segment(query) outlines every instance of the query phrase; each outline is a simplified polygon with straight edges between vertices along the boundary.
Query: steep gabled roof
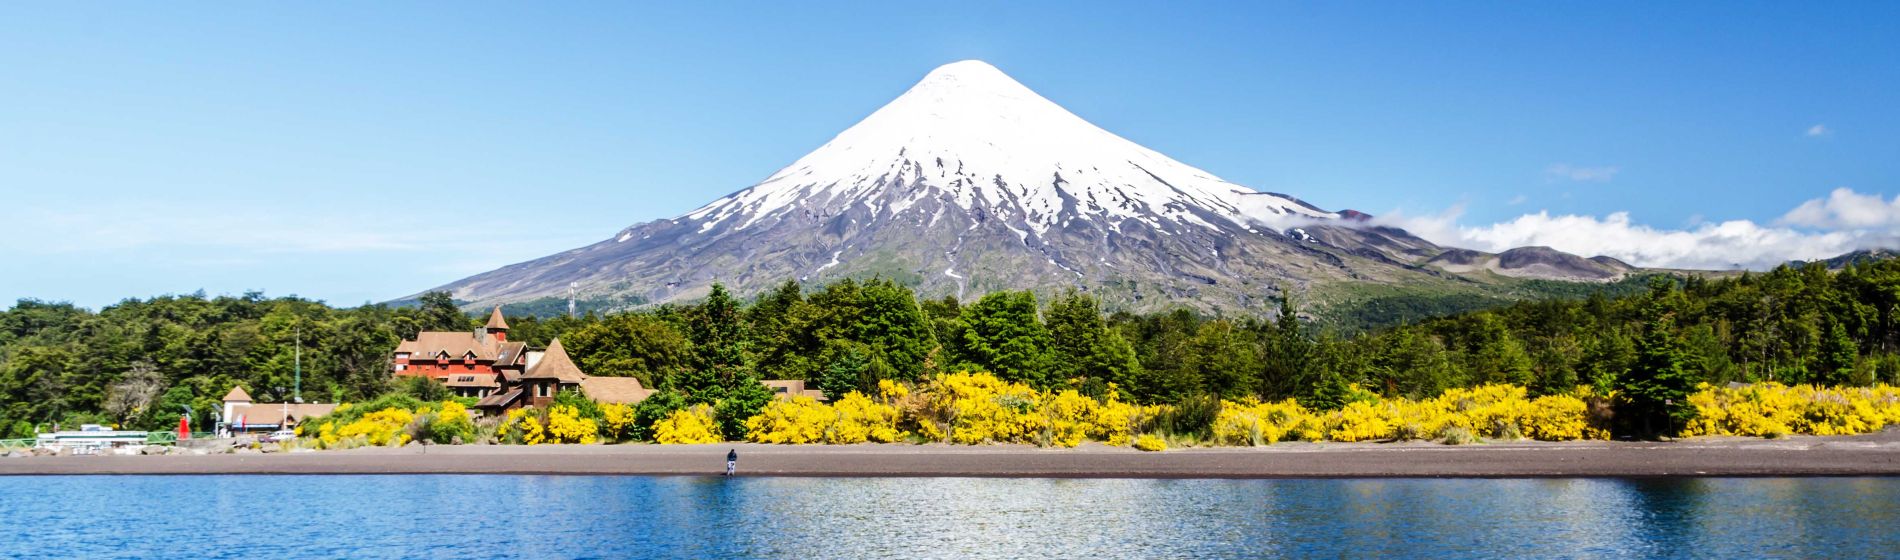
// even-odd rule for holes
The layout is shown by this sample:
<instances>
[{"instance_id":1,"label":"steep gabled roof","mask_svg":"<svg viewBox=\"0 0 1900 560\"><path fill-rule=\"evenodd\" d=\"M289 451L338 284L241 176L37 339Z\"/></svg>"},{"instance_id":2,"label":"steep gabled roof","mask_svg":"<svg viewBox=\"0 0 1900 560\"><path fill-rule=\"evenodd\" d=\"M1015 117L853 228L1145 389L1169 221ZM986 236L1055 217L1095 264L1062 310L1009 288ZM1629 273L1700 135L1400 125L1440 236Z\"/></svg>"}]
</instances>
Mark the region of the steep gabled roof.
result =
<instances>
[{"instance_id":1,"label":"steep gabled roof","mask_svg":"<svg viewBox=\"0 0 1900 560\"><path fill-rule=\"evenodd\" d=\"M589 398L600 403L619 404L632 404L640 402L656 391L644 388L637 378L629 377L606 377L588 376L581 383L581 391Z\"/></svg>"},{"instance_id":2,"label":"steep gabled roof","mask_svg":"<svg viewBox=\"0 0 1900 560\"><path fill-rule=\"evenodd\" d=\"M579 384L588 377L573 362L566 352L558 338L553 341L539 360L521 378L526 379L557 379L562 383Z\"/></svg>"},{"instance_id":3,"label":"steep gabled roof","mask_svg":"<svg viewBox=\"0 0 1900 560\"><path fill-rule=\"evenodd\" d=\"M499 345L498 353L495 359L494 367L498 367L517 365L522 362L522 358L526 351L526 342L507 342Z\"/></svg>"},{"instance_id":4,"label":"steep gabled roof","mask_svg":"<svg viewBox=\"0 0 1900 560\"><path fill-rule=\"evenodd\" d=\"M477 409L505 408L517 400L525 393L521 388L516 388L505 392L497 392L478 401L476 405Z\"/></svg>"},{"instance_id":5,"label":"steep gabled roof","mask_svg":"<svg viewBox=\"0 0 1900 560\"><path fill-rule=\"evenodd\" d=\"M500 306L494 307L494 309L485 327L488 330L508 330L509 328L503 317Z\"/></svg>"},{"instance_id":6,"label":"steep gabled roof","mask_svg":"<svg viewBox=\"0 0 1900 560\"><path fill-rule=\"evenodd\" d=\"M394 351L400 353L410 353L413 359L436 359L440 353L447 353L451 360L472 352L478 360L496 360L506 343L498 343L495 337L485 332L457 332L425 331L418 334L415 340L403 340Z\"/></svg>"},{"instance_id":7,"label":"steep gabled roof","mask_svg":"<svg viewBox=\"0 0 1900 560\"><path fill-rule=\"evenodd\" d=\"M224 402L251 402L252 398L243 390L241 386L234 386L232 390L225 395L222 400Z\"/></svg>"},{"instance_id":8,"label":"steep gabled roof","mask_svg":"<svg viewBox=\"0 0 1900 560\"><path fill-rule=\"evenodd\" d=\"M300 404L263 403L235 409L234 413L236 417L225 420L235 425L241 417L245 427L267 426L285 427L299 423L304 419L327 415L333 412L338 405L333 403L327 404L304 403Z\"/></svg>"}]
</instances>

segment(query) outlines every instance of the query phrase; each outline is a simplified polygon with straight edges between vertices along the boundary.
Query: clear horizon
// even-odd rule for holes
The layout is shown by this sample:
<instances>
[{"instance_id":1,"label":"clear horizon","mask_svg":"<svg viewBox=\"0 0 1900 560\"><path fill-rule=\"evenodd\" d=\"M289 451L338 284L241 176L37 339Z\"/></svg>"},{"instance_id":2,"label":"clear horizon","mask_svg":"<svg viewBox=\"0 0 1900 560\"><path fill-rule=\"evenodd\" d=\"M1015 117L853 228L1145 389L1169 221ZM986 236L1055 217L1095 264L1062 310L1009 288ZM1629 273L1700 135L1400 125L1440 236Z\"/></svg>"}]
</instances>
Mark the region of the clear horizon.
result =
<instances>
[{"instance_id":1,"label":"clear horizon","mask_svg":"<svg viewBox=\"0 0 1900 560\"><path fill-rule=\"evenodd\" d=\"M451 14L429 5L226 6L214 11L133 5L3 6L0 63L12 71L0 95L0 180L12 209L0 247L12 264L0 278L0 301L33 298L98 308L126 298L185 293L299 295L343 306L394 299L471 274L599 241L634 223L676 216L760 180L876 110L941 63L983 59L1054 102L1113 133L1244 186L1294 195L1321 207L1389 215L1436 243L1485 249L1536 244L1655 266L1756 266L1892 243L1900 229L1900 113L1889 94L1900 84L1900 7L1877 3L1795 6L1690 3L1650 6L1448 4L1436 6L1201 5L1192 9L1109 3L1087 10L994 3L926 14L912 7L760 4L695 6L570 5L562 12L488 4Z\"/></svg>"}]
</instances>

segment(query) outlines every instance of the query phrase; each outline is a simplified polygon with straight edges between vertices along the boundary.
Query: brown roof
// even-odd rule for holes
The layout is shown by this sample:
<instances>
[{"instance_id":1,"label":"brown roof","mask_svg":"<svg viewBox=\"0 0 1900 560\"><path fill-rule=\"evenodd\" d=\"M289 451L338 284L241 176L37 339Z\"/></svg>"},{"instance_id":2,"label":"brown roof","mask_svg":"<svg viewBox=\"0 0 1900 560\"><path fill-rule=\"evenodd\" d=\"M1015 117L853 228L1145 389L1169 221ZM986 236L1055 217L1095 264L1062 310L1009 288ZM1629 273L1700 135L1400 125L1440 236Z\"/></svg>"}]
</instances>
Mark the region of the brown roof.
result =
<instances>
[{"instance_id":1,"label":"brown roof","mask_svg":"<svg viewBox=\"0 0 1900 560\"><path fill-rule=\"evenodd\" d=\"M632 404L640 402L656 391L644 388L637 378L629 377L601 377L589 376L580 382L581 391L589 398L600 403Z\"/></svg>"},{"instance_id":2,"label":"brown roof","mask_svg":"<svg viewBox=\"0 0 1900 560\"><path fill-rule=\"evenodd\" d=\"M445 382L446 387L499 387L496 374L472 373L449 373Z\"/></svg>"},{"instance_id":3,"label":"brown roof","mask_svg":"<svg viewBox=\"0 0 1900 560\"><path fill-rule=\"evenodd\" d=\"M494 361L501 357L503 347L509 345L497 341L494 337L486 333L472 332L420 332L415 340L403 340L394 351L398 353L408 352L412 355L411 359L435 359L439 353L447 353L450 359L459 359L468 354L473 353L477 360Z\"/></svg>"},{"instance_id":4,"label":"brown roof","mask_svg":"<svg viewBox=\"0 0 1900 560\"><path fill-rule=\"evenodd\" d=\"M507 406L522 396L524 392L520 387L506 392L499 392L483 398L477 402L476 408L480 409L495 408L501 408Z\"/></svg>"},{"instance_id":5,"label":"brown roof","mask_svg":"<svg viewBox=\"0 0 1900 560\"><path fill-rule=\"evenodd\" d=\"M550 345L542 356L521 378L526 379L556 379L562 383L579 384L588 377L573 363L557 338Z\"/></svg>"},{"instance_id":6,"label":"brown roof","mask_svg":"<svg viewBox=\"0 0 1900 560\"><path fill-rule=\"evenodd\" d=\"M239 418L243 418L244 426L270 426L285 427L285 413L288 412L290 420L287 425L294 425L308 418L326 415L335 410L337 404L316 404L310 403L285 405L281 404L260 403L233 409L234 417L225 420L235 427Z\"/></svg>"},{"instance_id":7,"label":"brown roof","mask_svg":"<svg viewBox=\"0 0 1900 560\"><path fill-rule=\"evenodd\" d=\"M493 330L508 330L509 328L503 317L500 306L494 307L494 309L484 329Z\"/></svg>"},{"instance_id":8,"label":"brown roof","mask_svg":"<svg viewBox=\"0 0 1900 560\"><path fill-rule=\"evenodd\" d=\"M223 397L222 402L249 402L253 399L239 386L234 386L232 390Z\"/></svg>"},{"instance_id":9,"label":"brown roof","mask_svg":"<svg viewBox=\"0 0 1900 560\"><path fill-rule=\"evenodd\" d=\"M507 342L500 345L495 362L495 366L515 365L521 362L526 350L526 342Z\"/></svg>"}]
</instances>

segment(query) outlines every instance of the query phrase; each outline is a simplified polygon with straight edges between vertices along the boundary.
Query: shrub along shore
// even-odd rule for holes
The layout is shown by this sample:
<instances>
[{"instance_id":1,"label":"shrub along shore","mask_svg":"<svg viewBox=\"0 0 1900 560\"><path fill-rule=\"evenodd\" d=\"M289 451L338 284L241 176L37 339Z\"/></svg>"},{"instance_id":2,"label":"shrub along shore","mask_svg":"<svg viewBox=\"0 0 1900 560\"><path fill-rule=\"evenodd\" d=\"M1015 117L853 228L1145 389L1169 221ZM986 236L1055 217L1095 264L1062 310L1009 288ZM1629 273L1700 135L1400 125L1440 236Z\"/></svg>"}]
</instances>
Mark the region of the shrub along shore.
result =
<instances>
[{"instance_id":1,"label":"shrub along shore","mask_svg":"<svg viewBox=\"0 0 1900 560\"><path fill-rule=\"evenodd\" d=\"M916 386L883 380L874 396L851 392L829 404L805 397L774 401L743 421L745 442L778 444L941 443L970 445L1009 443L1063 448L1091 441L1152 451L1181 446L1262 446L1284 441L1343 442L1429 440L1455 445L1502 440L1566 441L1609 438L1611 395L1594 394L1587 386L1569 394L1532 397L1524 386L1492 385L1450 390L1429 399L1385 398L1353 387L1344 406L1330 410L1313 410L1292 399L1272 403L1249 399L1168 405L1139 405L1118 399L1114 391L1099 399L1071 389L1039 390L985 373L940 374ZM653 442L663 444L725 443L715 408L705 405L680 407L639 426L642 411L635 406L595 404L569 392L545 410L516 409L503 418L474 422L459 401L430 403L399 395L360 405L345 405L330 416L308 420L300 429L302 447L343 448L404 445L410 442L508 444ZM1900 422L1900 391L1890 386L1831 388L1765 383L1737 388L1702 386L1689 398L1699 415L1673 432L1684 436L1733 435L1775 438L1794 434L1843 435L1871 433Z\"/></svg>"}]
</instances>

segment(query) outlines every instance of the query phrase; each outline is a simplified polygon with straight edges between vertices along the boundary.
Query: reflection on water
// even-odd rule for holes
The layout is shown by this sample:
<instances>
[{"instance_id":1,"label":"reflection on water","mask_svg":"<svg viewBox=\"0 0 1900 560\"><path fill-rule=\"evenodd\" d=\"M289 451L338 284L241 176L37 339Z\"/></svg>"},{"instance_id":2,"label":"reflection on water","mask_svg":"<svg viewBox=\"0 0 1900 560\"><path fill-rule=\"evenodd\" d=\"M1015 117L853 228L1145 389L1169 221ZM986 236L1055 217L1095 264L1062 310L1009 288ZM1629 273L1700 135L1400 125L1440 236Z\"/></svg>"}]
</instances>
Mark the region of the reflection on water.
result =
<instances>
[{"instance_id":1,"label":"reflection on water","mask_svg":"<svg viewBox=\"0 0 1900 560\"><path fill-rule=\"evenodd\" d=\"M1899 553L1900 479L1253 480L864 479L522 476L125 476L0 478L1 557L42 556L102 558L184 557L261 558L349 557L538 558L602 557L939 558L1093 557L1612 557L1815 558L1886 557Z\"/></svg>"}]
</instances>

